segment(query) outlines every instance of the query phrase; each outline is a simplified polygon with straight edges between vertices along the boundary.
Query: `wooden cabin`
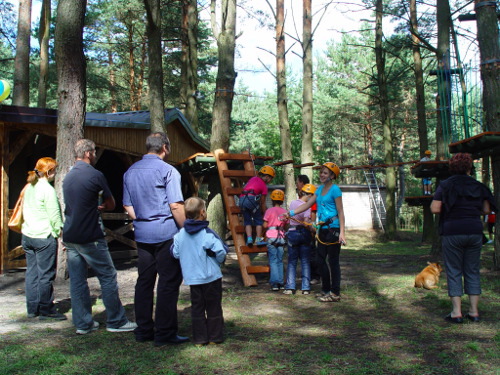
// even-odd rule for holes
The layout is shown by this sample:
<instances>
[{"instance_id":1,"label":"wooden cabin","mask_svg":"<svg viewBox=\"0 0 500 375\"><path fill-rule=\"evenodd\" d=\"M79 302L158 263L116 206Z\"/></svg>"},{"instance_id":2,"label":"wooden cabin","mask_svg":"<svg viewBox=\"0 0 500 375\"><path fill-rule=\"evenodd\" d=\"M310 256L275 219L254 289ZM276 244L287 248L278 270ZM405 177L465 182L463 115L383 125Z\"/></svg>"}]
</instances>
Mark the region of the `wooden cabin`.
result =
<instances>
[{"instance_id":1,"label":"wooden cabin","mask_svg":"<svg viewBox=\"0 0 500 375\"><path fill-rule=\"evenodd\" d=\"M25 183L27 170L32 170L38 158L46 156L56 157L57 110L1 105L0 110L0 137L2 148L0 155L0 162L2 177L0 200L2 209L0 237L1 254L0 261L0 272L12 269L25 267L24 253L20 246L21 234L9 231L7 226L9 210L13 208L20 192ZM145 153L145 140L150 131L149 111L128 112L103 114L99 113L87 113L84 130L84 137L91 139L96 143L99 158L96 167L105 174L116 201L116 212L103 214L107 238L113 258L128 257L135 254L135 243L131 232L132 226L131 221L122 210L122 177L126 170ZM165 109L165 120L167 132L171 143L171 152L168 158L168 162L175 165L185 160L189 160L193 154L209 153L209 146L192 128L179 109ZM186 169L183 173L183 190L187 196L197 193L198 184L194 183L192 177Z\"/></svg>"}]
</instances>

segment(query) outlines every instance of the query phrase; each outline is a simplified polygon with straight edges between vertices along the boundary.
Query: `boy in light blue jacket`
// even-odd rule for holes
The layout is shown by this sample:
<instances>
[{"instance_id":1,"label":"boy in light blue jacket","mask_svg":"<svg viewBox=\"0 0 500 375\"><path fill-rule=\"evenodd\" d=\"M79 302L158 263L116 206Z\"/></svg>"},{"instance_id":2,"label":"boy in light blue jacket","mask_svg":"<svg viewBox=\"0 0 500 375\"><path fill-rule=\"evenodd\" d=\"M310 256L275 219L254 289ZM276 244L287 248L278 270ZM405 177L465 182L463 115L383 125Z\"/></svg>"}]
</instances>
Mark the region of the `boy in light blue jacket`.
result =
<instances>
[{"instance_id":1,"label":"boy in light blue jacket","mask_svg":"<svg viewBox=\"0 0 500 375\"><path fill-rule=\"evenodd\" d=\"M175 235L171 254L180 261L184 283L190 286L192 309L191 315L192 321L193 342L195 345L218 344L223 342L223 328L224 324L222 306L222 274L220 266L225 260L228 248L216 233L208 227L206 208L204 200L197 197L193 197L186 200L184 204L186 216L184 227Z\"/></svg>"}]
</instances>

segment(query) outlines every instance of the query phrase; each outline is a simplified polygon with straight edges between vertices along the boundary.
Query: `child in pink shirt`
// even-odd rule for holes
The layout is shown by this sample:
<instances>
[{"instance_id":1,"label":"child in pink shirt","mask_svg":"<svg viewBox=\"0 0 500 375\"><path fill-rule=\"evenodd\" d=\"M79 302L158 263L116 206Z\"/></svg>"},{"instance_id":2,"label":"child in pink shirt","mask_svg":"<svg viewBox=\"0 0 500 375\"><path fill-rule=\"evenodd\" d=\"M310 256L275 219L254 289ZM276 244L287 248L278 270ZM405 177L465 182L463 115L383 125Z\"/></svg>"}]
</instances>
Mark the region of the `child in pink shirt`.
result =
<instances>
[{"instance_id":1,"label":"child in pink shirt","mask_svg":"<svg viewBox=\"0 0 500 375\"><path fill-rule=\"evenodd\" d=\"M288 213L282 206L284 199L284 192L281 190L274 190L270 196L274 206L266 211L263 219L264 221L263 227L267 230L266 234L267 242L268 254L270 269L270 278L271 290L275 291L279 291L283 286L284 279L283 262L285 239L285 230L286 220L283 220L283 214Z\"/></svg>"},{"instance_id":2,"label":"child in pink shirt","mask_svg":"<svg viewBox=\"0 0 500 375\"><path fill-rule=\"evenodd\" d=\"M264 166L259 171L258 176L252 177L243 188L243 192L239 198L239 205L243 215L245 230L247 237L246 245L253 246L252 225L256 225L256 240L255 244L258 246L262 246L267 244L262 237L263 213L266 209L265 201L268 192L267 185L271 182L275 175L275 169L269 166Z\"/></svg>"}]
</instances>

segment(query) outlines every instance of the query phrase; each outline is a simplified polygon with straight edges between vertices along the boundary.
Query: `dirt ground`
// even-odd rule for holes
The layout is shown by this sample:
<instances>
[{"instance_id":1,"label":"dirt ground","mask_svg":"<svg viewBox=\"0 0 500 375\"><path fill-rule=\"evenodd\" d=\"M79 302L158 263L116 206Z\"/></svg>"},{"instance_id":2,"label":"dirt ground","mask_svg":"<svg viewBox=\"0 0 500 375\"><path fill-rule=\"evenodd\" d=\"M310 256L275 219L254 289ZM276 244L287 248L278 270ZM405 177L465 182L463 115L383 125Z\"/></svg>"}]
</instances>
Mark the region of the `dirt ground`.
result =
<instances>
[{"instance_id":1,"label":"dirt ground","mask_svg":"<svg viewBox=\"0 0 500 375\"><path fill-rule=\"evenodd\" d=\"M69 279L55 282L54 286L55 294L55 302L59 311L67 315L68 321L40 321L36 318L27 318L25 296L25 272L21 270L0 274L0 334L27 328L40 329L41 327L60 328L72 327L70 309L70 294ZM133 321L133 308L128 308L133 303L134 289L137 277L136 261L116 263L120 296L129 316ZM228 272L224 272L223 287L227 288L242 285L236 258L234 252L229 254L226 264ZM100 297L100 287L97 278L89 271L88 283L92 299ZM189 300L189 287L181 285L181 296Z\"/></svg>"}]
</instances>

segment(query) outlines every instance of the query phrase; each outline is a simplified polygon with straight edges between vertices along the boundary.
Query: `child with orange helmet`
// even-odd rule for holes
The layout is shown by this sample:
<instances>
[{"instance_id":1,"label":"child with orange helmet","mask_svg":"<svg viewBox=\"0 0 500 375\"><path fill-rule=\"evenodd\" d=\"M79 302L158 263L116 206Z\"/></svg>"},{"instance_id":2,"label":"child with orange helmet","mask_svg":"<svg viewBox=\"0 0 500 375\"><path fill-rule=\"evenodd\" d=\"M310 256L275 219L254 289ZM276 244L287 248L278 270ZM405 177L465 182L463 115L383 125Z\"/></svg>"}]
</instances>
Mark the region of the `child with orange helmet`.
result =
<instances>
[{"instance_id":1,"label":"child with orange helmet","mask_svg":"<svg viewBox=\"0 0 500 375\"><path fill-rule=\"evenodd\" d=\"M263 220L264 220L263 226L266 231L267 244L270 272L270 277L269 282L271 285L271 290L278 291L283 287L284 274L283 267L283 260L285 240L285 230L286 220L283 220L283 216L287 211L281 207L286 196L282 190L277 189L272 191L270 197L273 203L273 207L266 210Z\"/></svg>"},{"instance_id":2,"label":"child with orange helmet","mask_svg":"<svg viewBox=\"0 0 500 375\"><path fill-rule=\"evenodd\" d=\"M247 236L246 245L253 245L252 229L252 225L256 225L256 245L262 246L267 244L262 236L263 214L266 210L266 204L265 202L268 191L267 185L272 181L275 176L275 170L270 166L263 166L259 171L257 176L252 177L245 185L242 193L239 198L239 205L243 214L245 230Z\"/></svg>"},{"instance_id":3,"label":"child with orange helmet","mask_svg":"<svg viewBox=\"0 0 500 375\"><path fill-rule=\"evenodd\" d=\"M296 289L296 272L299 258L301 262L302 282L302 294L310 294L310 279L311 275L310 262L310 255L312 236L307 224L311 222L311 210L308 208L290 219L290 226L287 233L288 249L288 255L287 278L284 294L294 294ZM290 207L291 211L296 210L300 207L304 206L314 195L316 188L313 184L305 184L302 188L299 194L299 199L295 200L290 203Z\"/></svg>"}]
</instances>

